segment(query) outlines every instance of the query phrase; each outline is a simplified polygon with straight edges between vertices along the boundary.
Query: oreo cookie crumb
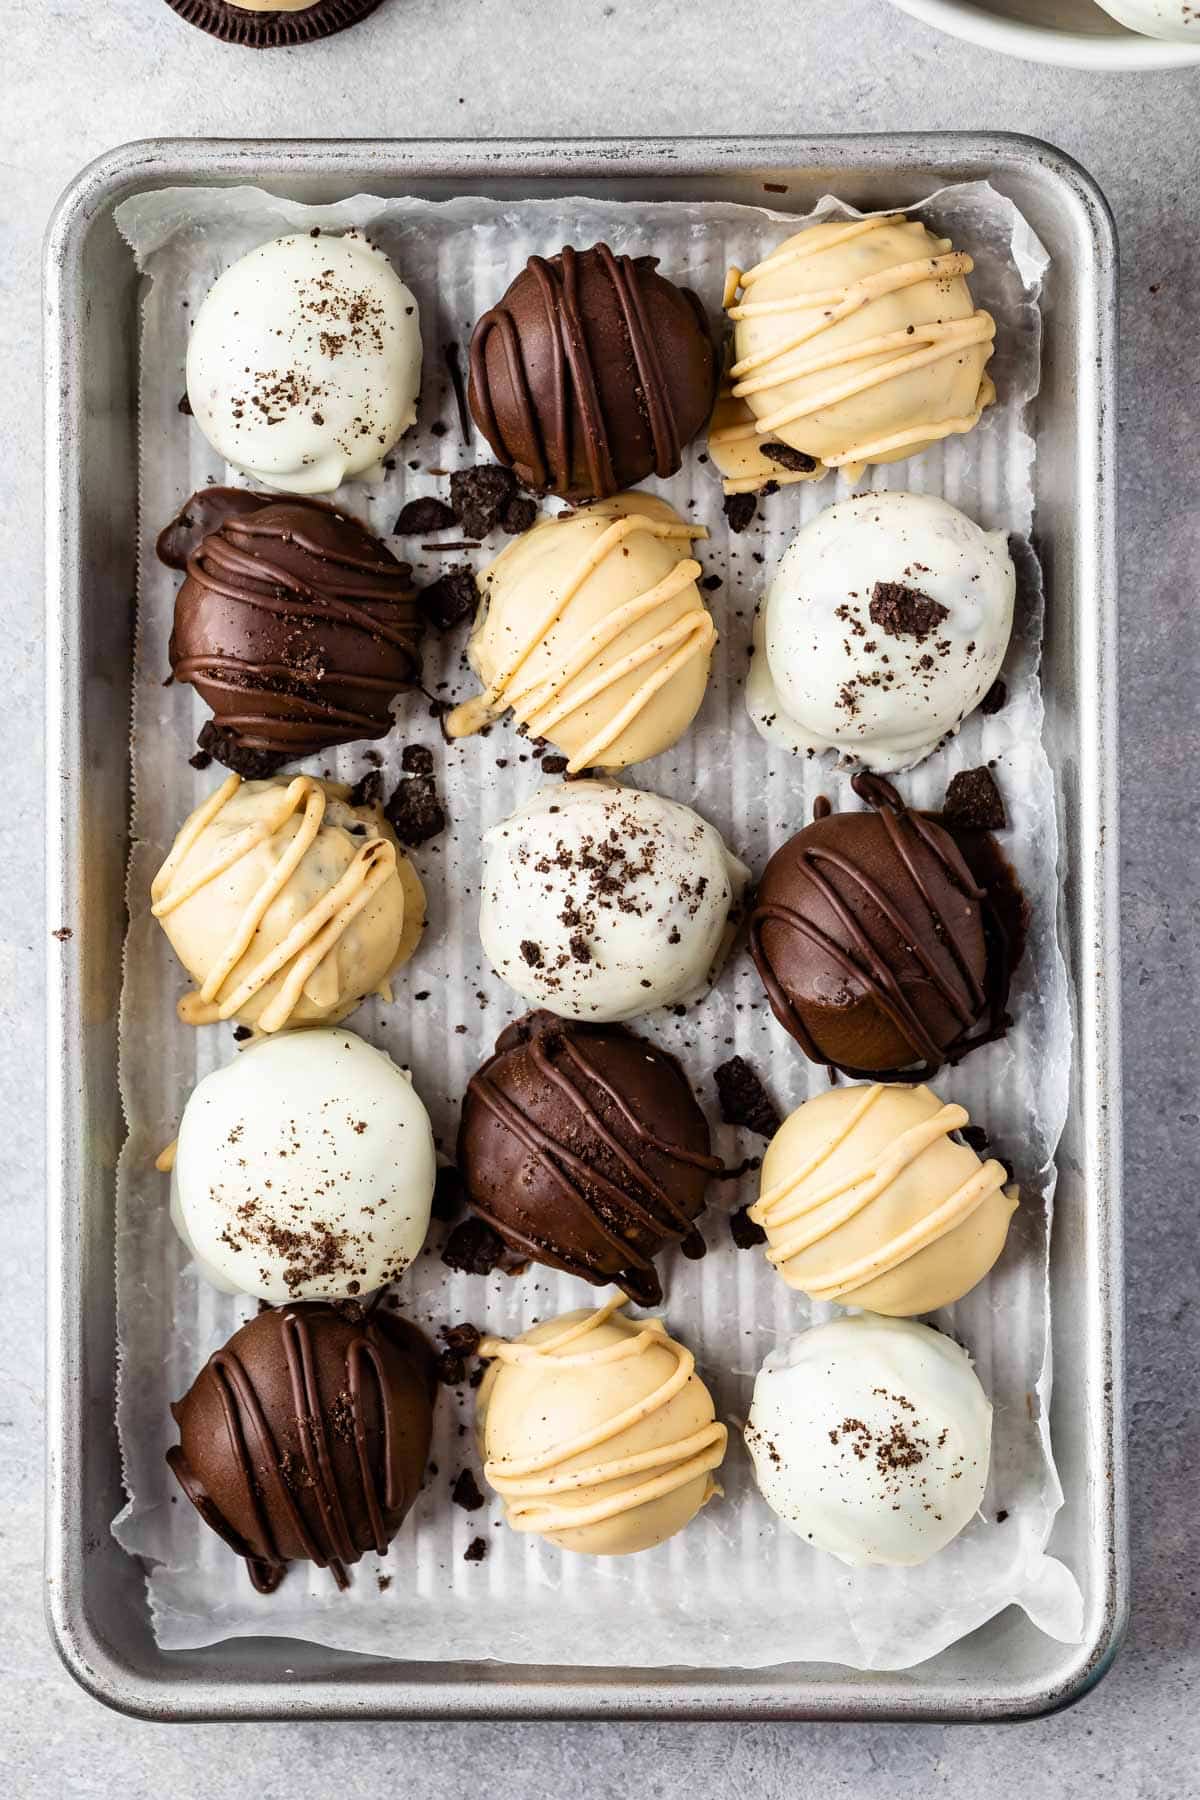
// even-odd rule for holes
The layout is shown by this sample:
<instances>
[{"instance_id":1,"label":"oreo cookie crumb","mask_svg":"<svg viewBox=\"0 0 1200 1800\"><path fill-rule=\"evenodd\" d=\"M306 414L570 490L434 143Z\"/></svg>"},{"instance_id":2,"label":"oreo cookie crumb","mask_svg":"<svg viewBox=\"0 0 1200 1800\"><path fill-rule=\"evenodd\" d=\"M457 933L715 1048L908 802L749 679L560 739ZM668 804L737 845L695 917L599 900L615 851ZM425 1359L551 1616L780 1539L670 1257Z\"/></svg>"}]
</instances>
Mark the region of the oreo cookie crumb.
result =
<instances>
[{"instance_id":1,"label":"oreo cookie crumb","mask_svg":"<svg viewBox=\"0 0 1200 1800\"><path fill-rule=\"evenodd\" d=\"M432 775L434 768L434 753L425 745L412 743L404 746L401 757L401 767L404 773L412 775Z\"/></svg>"},{"instance_id":2,"label":"oreo cookie crumb","mask_svg":"<svg viewBox=\"0 0 1200 1800\"><path fill-rule=\"evenodd\" d=\"M400 842L407 848L416 848L443 832L447 823L446 814L438 797L434 780L431 776L410 776L400 781L384 809L385 815Z\"/></svg>"},{"instance_id":3,"label":"oreo cookie crumb","mask_svg":"<svg viewBox=\"0 0 1200 1800\"><path fill-rule=\"evenodd\" d=\"M479 1488L473 1472L470 1468L464 1468L456 1478L451 1488L451 1499L454 1504L469 1512L477 1511L486 1504L485 1497Z\"/></svg>"},{"instance_id":4,"label":"oreo cookie crumb","mask_svg":"<svg viewBox=\"0 0 1200 1800\"><path fill-rule=\"evenodd\" d=\"M510 501L505 509L500 521L503 531L509 535L518 535L532 528L537 518L538 509L534 500L523 496L516 496Z\"/></svg>"},{"instance_id":5,"label":"oreo cookie crumb","mask_svg":"<svg viewBox=\"0 0 1200 1800\"><path fill-rule=\"evenodd\" d=\"M425 619L435 630L444 631L451 629L476 612L479 599L474 573L469 567L463 566L449 571L418 593L418 603Z\"/></svg>"},{"instance_id":6,"label":"oreo cookie crumb","mask_svg":"<svg viewBox=\"0 0 1200 1800\"><path fill-rule=\"evenodd\" d=\"M694 1228L680 1241L679 1248L683 1256L689 1260L697 1261L702 1259L707 1253L707 1246L703 1237L698 1228Z\"/></svg>"},{"instance_id":7,"label":"oreo cookie crumb","mask_svg":"<svg viewBox=\"0 0 1200 1800\"><path fill-rule=\"evenodd\" d=\"M464 1553L463 1560L469 1563L480 1563L486 1558L488 1547L486 1540L481 1537L475 1537Z\"/></svg>"},{"instance_id":8,"label":"oreo cookie crumb","mask_svg":"<svg viewBox=\"0 0 1200 1800\"><path fill-rule=\"evenodd\" d=\"M498 1266L504 1254L503 1242L495 1231L481 1219L470 1218L456 1226L445 1245L441 1259L444 1265L460 1272L479 1275L488 1275Z\"/></svg>"},{"instance_id":9,"label":"oreo cookie crumb","mask_svg":"<svg viewBox=\"0 0 1200 1800\"><path fill-rule=\"evenodd\" d=\"M287 755L253 749L241 744L231 728L217 725L211 718L202 726L197 739L199 750L223 766L247 780L269 779L291 760Z\"/></svg>"},{"instance_id":10,"label":"oreo cookie crumb","mask_svg":"<svg viewBox=\"0 0 1200 1800\"><path fill-rule=\"evenodd\" d=\"M458 523L457 515L447 503L432 495L412 500L404 506L395 523L392 536L421 536L445 530Z\"/></svg>"},{"instance_id":11,"label":"oreo cookie crumb","mask_svg":"<svg viewBox=\"0 0 1200 1800\"><path fill-rule=\"evenodd\" d=\"M475 1325L465 1322L454 1326L443 1326L439 1328L439 1334L449 1349L461 1355L474 1356L483 1335Z\"/></svg>"},{"instance_id":12,"label":"oreo cookie crumb","mask_svg":"<svg viewBox=\"0 0 1200 1800\"><path fill-rule=\"evenodd\" d=\"M213 759L210 752L199 750L187 759L193 769L202 772L210 767Z\"/></svg>"},{"instance_id":13,"label":"oreo cookie crumb","mask_svg":"<svg viewBox=\"0 0 1200 1800\"><path fill-rule=\"evenodd\" d=\"M715 574L710 574L702 579L699 584L702 590L712 593L718 590L723 584L723 578Z\"/></svg>"},{"instance_id":14,"label":"oreo cookie crumb","mask_svg":"<svg viewBox=\"0 0 1200 1800\"><path fill-rule=\"evenodd\" d=\"M772 1138L781 1125L780 1115L756 1072L742 1056L734 1056L714 1070L714 1080L717 1090L722 1120L728 1125L748 1129L765 1138Z\"/></svg>"},{"instance_id":15,"label":"oreo cookie crumb","mask_svg":"<svg viewBox=\"0 0 1200 1800\"><path fill-rule=\"evenodd\" d=\"M735 1246L739 1250L751 1249L766 1241L767 1235L763 1227L749 1217L749 1208L745 1206L729 1215L729 1224L731 1236Z\"/></svg>"},{"instance_id":16,"label":"oreo cookie crumb","mask_svg":"<svg viewBox=\"0 0 1200 1800\"><path fill-rule=\"evenodd\" d=\"M868 610L871 622L888 636L912 636L921 641L936 629L949 614L950 610L916 588L895 582L875 582Z\"/></svg>"},{"instance_id":17,"label":"oreo cookie crumb","mask_svg":"<svg viewBox=\"0 0 1200 1800\"><path fill-rule=\"evenodd\" d=\"M1006 682L998 678L980 703L979 711L986 716L992 716L1002 710L1006 703L1008 696Z\"/></svg>"},{"instance_id":18,"label":"oreo cookie crumb","mask_svg":"<svg viewBox=\"0 0 1200 1800\"><path fill-rule=\"evenodd\" d=\"M452 473L450 480L451 506L466 535L473 538L484 538L498 527L516 496L516 481L511 471L497 464L483 464Z\"/></svg>"},{"instance_id":19,"label":"oreo cookie crumb","mask_svg":"<svg viewBox=\"0 0 1200 1800\"><path fill-rule=\"evenodd\" d=\"M759 445L762 455L776 465L790 472L803 473L812 472L817 466L815 458L784 443L774 441Z\"/></svg>"},{"instance_id":20,"label":"oreo cookie crumb","mask_svg":"<svg viewBox=\"0 0 1200 1800\"><path fill-rule=\"evenodd\" d=\"M188 395L185 390L178 403L177 410L181 415L188 416L193 416L193 410Z\"/></svg>"},{"instance_id":21,"label":"oreo cookie crumb","mask_svg":"<svg viewBox=\"0 0 1200 1800\"><path fill-rule=\"evenodd\" d=\"M724 496L723 510L731 532L737 534L744 532L753 522L757 508L757 497L752 493L741 493Z\"/></svg>"},{"instance_id":22,"label":"oreo cookie crumb","mask_svg":"<svg viewBox=\"0 0 1200 1800\"><path fill-rule=\"evenodd\" d=\"M244 1025L237 1025L234 1029L233 1034L235 1041L240 1043L252 1038L253 1032L251 1028Z\"/></svg>"},{"instance_id":23,"label":"oreo cookie crumb","mask_svg":"<svg viewBox=\"0 0 1200 1800\"><path fill-rule=\"evenodd\" d=\"M353 807L362 807L380 804L383 794L383 777L380 769L370 769L363 774L351 789L348 802Z\"/></svg>"},{"instance_id":24,"label":"oreo cookie crumb","mask_svg":"<svg viewBox=\"0 0 1200 1800\"><path fill-rule=\"evenodd\" d=\"M568 766L568 758L564 756L555 754L541 757L541 769L546 774L562 775L566 773Z\"/></svg>"},{"instance_id":25,"label":"oreo cookie crumb","mask_svg":"<svg viewBox=\"0 0 1200 1800\"><path fill-rule=\"evenodd\" d=\"M1006 813L1002 797L990 772L985 766L955 773L948 786L943 807L943 820L951 829L989 831L1005 830L1007 823Z\"/></svg>"}]
</instances>

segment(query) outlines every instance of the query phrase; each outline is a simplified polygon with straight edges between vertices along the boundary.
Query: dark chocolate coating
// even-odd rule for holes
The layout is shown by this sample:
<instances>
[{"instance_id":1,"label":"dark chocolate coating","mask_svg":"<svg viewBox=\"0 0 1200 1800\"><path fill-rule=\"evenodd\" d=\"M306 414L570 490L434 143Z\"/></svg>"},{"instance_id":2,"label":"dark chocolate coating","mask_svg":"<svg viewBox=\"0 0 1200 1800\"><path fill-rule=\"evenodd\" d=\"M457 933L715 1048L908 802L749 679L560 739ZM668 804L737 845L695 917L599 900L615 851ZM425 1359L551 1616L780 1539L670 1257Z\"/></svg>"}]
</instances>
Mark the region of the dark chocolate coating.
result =
<instances>
[{"instance_id":1,"label":"dark chocolate coating","mask_svg":"<svg viewBox=\"0 0 1200 1800\"><path fill-rule=\"evenodd\" d=\"M656 1304L663 1295L652 1257L668 1243L685 1237L704 1205L706 1187L722 1165L710 1152L709 1129L678 1060L618 1025L589 1027L536 1012L509 1028L497 1041L496 1052L470 1080L463 1107L457 1154L470 1205L517 1254L600 1285L616 1282L641 1304Z\"/></svg>"},{"instance_id":2,"label":"dark chocolate coating","mask_svg":"<svg viewBox=\"0 0 1200 1800\"><path fill-rule=\"evenodd\" d=\"M391 700L419 678L420 615L410 573L361 523L323 503L301 498L277 499L240 490L210 489L193 496L159 538L160 559L188 572L176 600L170 655L175 679L194 685L236 747L297 759L353 741L383 737L392 728Z\"/></svg>"},{"instance_id":3,"label":"dark chocolate coating","mask_svg":"<svg viewBox=\"0 0 1200 1800\"><path fill-rule=\"evenodd\" d=\"M835 814L825 810L772 856L759 885L750 923L750 947L775 1015L810 1058L856 1076L923 1079L1004 1030L1009 968L998 917L951 835L933 820L908 810L890 783L861 774L851 784L874 811Z\"/></svg>"},{"instance_id":4,"label":"dark chocolate coating","mask_svg":"<svg viewBox=\"0 0 1200 1800\"><path fill-rule=\"evenodd\" d=\"M472 416L500 462L512 467L524 487L574 500L605 498L654 474L667 478L680 468L683 449L705 425L714 404L718 369L707 319L698 297L658 274L656 258L617 256L604 243L578 253L569 247L549 260L533 256L499 303L480 318L471 341L468 398Z\"/></svg>"},{"instance_id":5,"label":"dark chocolate coating","mask_svg":"<svg viewBox=\"0 0 1200 1800\"><path fill-rule=\"evenodd\" d=\"M308 1301L265 1311L240 1328L209 1360L184 1398L172 1406L181 1441L167 1453L168 1464L204 1521L244 1559L255 1587L266 1593L278 1586L290 1561L307 1560L331 1571L340 1588L349 1584L345 1568L371 1549L383 1555L417 1497L429 1449L436 1382L433 1352L416 1328L379 1310L355 1322L344 1308Z\"/></svg>"}]
</instances>

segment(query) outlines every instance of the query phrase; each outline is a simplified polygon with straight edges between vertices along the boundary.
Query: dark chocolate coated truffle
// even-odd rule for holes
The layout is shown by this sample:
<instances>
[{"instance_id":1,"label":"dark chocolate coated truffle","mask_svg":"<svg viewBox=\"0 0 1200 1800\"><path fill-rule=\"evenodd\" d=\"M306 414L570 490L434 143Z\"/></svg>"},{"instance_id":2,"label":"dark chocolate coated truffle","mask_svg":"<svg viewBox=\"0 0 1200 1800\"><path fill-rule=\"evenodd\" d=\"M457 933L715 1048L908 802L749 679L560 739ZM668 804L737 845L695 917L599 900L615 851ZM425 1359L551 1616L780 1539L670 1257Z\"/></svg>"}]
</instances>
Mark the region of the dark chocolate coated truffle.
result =
<instances>
[{"instance_id":1,"label":"dark chocolate coated truffle","mask_svg":"<svg viewBox=\"0 0 1200 1800\"><path fill-rule=\"evenodd\" d=\"M277 1587L290 1561L306 1560L331 1570L339 1587L348 1586L346 1567L370 1549L384 1555L417 1496L430 1444L436 1379L433 1352L417 1329L381 1310L355 1320L347 1307L313 1302L266 1310L243 1326L205 1365L185 1397L172 1407L181 1442L167 1453L169 1466L204 1520L246 1563L255 1588L268 1593Z\"/></svg>"},{"instance_id":2,"label":"dark chocolate coated truffle","mask_svg":"<svg viewBox=\"0 0 1200 1800\"><path fill-rule=\"evenodd\" d=\"M861 773L851 784L872 811L836 814L821 806L815 820L775 852L762 876L750 922L750 948L775 1016L810 1058L856 1076L928 1079L942 1066L1003 1032L1009 968L1003 929L987 889L977 883L953 836L934 820L906 809L894 787L877 777Z\"/></svg>"},{"instance_id":3,"label":"dark chocolate coated truffle","mask_svg":"<svg viewBox=\"0 0 1200 1800\"><path fill-rule=\"evenodd\" d=\"M497 1041L496 1052L471 1079L464 1102L457 1154L470 1205L518 1255L602 1285L615 1281L640 1304L656 1304L663 1295L652 1257L668 1243L683 1238L702 1209L709 1180L722 1166L710 1153L709 1129L678 1060L618 1025L590 1026L535 1012L508 1028Z\"/></svg>"},{"instance_id":4,"label":"dark chocolate coated truffle","mask_svg":"<svg viewBox=\"0 0 1200 1800\"><path fill-rule=\"evenodd\" d=\"M578 252L569 247L550 259L533 256L499 303L479 319L471 341L468 399L472 416L500 462L512 467L524 487L577 500L608 497L654 474L666 478L680 468L683 449L706 424L716 396L717 364L707 319L698 297L657 273L657 258L619 256L603 244Z\"/></svg>"},{"instance_id":5,"label":"dark chocolate coated truffle","mask_svg":"<svg viewBox=\"0 0 1200 1800\"><path fill-rule=\"evenodd\" d=\"M158 539L159 558L187 574L176 600L170 655L176 680L191 683L211 708L223 742L236 751L267 752L289 761L358 740L384 737L392 727L391 700L419 678L420 615L409 569L359 522L329 505L304 498L275 499L241 490L211 488L194 495Z\"/></svg>"}]
</instances>

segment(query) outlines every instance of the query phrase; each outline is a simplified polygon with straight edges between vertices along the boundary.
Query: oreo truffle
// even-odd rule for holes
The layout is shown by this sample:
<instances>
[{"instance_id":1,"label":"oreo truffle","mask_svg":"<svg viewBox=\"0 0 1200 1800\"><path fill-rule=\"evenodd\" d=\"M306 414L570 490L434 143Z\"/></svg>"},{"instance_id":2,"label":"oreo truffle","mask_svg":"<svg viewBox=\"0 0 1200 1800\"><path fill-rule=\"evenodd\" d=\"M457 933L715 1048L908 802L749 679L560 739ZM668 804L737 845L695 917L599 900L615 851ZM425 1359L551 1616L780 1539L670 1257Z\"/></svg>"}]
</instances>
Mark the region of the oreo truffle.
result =
<instances>
[{"instance_id":1,"label":"oreo truffle","mask_svg":"<svg viewBox=\"0 0 1200 1800\"><path fill-rule=\"evenodd\" d=\"M871 811L833 814L820 802L813 822L776 851L763 874L750 922L750 948L775 1016L811 1059L855 1075L927 1080L943 1065L1003 1033L1010 958L1001 905L971 871L984 863L971 846L972 867L952 835L933 819L909 810L889 782L863 773L851 783Z\"/></svg>"},{"instance_id":2,"label":"oreo truffle","mask_svg":"<svg viewBox=\"0 0 1200 1800\"><path fill-rule=\"evenodd\" d=\"M667 1244L683 1239L702 1210L709 1180L722 1166L710 1152L709 1128L678 1060L622 1027L571 1024L547 1013L533 1013L506 1029L497 1041L495 1054L471 1077L463 1107L457 1154L470 1205L518 1256L573 1274L598 1286L616 1281L638 1304L657 1304L663 1292L652 1258Z\"/></svg>"},{"instance_id":3,"label":"oreo truffle","mask_svg":"<svg viewBox=\"0 0 1200 1800\"><path fill-rule=\"evenodd\" d=\"M435 1360L423 1334L394 1315L375 1312L366 1317L324 1303L300 1303L261 1313L238 1330L209 1360L184 1398L171 1407L181 1439L167 1454L168 1465L206 1524L245 1560L254 1587L266 1594L277 1588L290 1561L308 1561L330 1570L340 1589L348 1585L346 1569L370 1549L383 1556L416 1499L429 1449L436 1387Z\"/></svg>"},{"instance_id":4,"label":"oreo truffle","mask_svg":"<svg viewBox=\"0 0 1200 1800\"><path fill-rule=\"evenodd\" d=\"M216 756L236 767L245 753L265 753L285 762L360 740L384 737L392 727L391 701L419 678L421 619L410 570L356 519L326 504L305 498L278 499L234 489L208 489L194 495L157 541L160 560L187 573L176 601L170 656L175 679L193 685L214 713Z\"/></svg>"},{"instance_id":5,"label":"oreo truffle","mask_svg":"<svg viewBox=\"0 0 1200 1800\"><path fill-rule=\"evenodd\" d=\"M525 488L574 500L606 498L653 475L666 479L680 468L684 448L706 424L714 402L718 371L709 325L699 298L657 273L657 258L615 255L606 244L579 251L569 246L550 259L533 256L499 302L479 319L471 340L468 400L472 416L500 462L512 468Z\"/></svg>"}]
</instances>

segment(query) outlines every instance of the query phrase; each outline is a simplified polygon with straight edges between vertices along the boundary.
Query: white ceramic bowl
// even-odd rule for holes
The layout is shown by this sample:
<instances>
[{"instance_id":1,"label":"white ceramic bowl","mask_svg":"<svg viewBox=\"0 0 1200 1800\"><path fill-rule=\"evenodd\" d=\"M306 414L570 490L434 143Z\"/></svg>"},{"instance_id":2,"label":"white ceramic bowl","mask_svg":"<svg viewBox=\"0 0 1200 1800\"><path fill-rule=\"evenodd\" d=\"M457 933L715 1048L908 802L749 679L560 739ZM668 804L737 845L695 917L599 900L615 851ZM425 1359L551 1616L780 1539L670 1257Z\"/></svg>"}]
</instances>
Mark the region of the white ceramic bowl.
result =
<instances>
[{"instance_id":1,"label":"white ceramic bowl","mask_svg":"<svg viewBox=\"0 0 1200 1800\"><path fill-rule=\"evenodd\" d=\"M894 4L913 17L981 47L1041 63L1101 72L1176 69L1200 65L1200 45L1166 42L1139 35L1118 24L1092 0L893 0Z\"/></svg>"}]
</instances>

